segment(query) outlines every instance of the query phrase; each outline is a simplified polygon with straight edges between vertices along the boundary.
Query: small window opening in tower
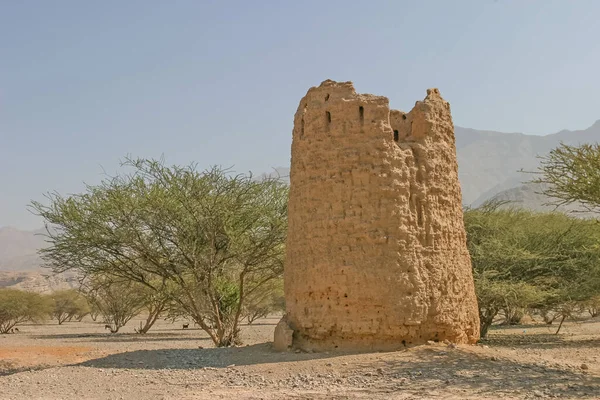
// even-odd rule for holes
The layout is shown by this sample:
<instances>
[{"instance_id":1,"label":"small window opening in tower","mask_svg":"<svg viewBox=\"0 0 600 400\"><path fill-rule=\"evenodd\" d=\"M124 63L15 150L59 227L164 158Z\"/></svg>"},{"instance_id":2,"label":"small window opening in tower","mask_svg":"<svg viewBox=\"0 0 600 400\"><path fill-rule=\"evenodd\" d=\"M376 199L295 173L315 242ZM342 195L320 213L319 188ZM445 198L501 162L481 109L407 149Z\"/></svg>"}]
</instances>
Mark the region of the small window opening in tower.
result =
<instances>
[{"instance_id":1,"label":"small window opening in tower","mask_svg":"<svg viewBox=\"0 0 600 400\"><path fill-rule=\"evenodd\" d=\"M330 94L326 94L325 99L325 101L328 101L330 97Z\"/></svg>"},{"instance_id":2,"label":"small window opening in tower","mask_svg":"<svg viewBox=\"0 0 600 400\"><path fill-rule=\"evenodd\" d=\"M406 114L403 114L402 117L403 120L406 120L407 118Z\"/></svg>"},{"instance_id":3,"label":"small window opening in tower","mask_svg":"<svg viewBox=\"0 0 600 400\"><path fill-rule=\"evenodd\" d=\"M393 131L394 135L394 141L398 142L399 140L399 131L397 130L395 130Z\"/></svg>"},{"instance_id":4,"label":"small window opening in tower","mask_svg":"<svg viewBox=\"0 0 600 400\"><path fill-rule=\"evenodd\" d=\"M360 122L363 123L364 121L364 108L365 107L361 106L359 108L359 114Z\"/></svg>"},{"instance_id":5,"label":"small window opening in tower","mask_svg":"<svg viewBox=\"0 0 600 400\"><path fill-rule=\"evenodd\" d=\"M331 123L331 116L330 112L327 111L326 114L328 124L329 123Z\"/></svg>"}]
</instances>

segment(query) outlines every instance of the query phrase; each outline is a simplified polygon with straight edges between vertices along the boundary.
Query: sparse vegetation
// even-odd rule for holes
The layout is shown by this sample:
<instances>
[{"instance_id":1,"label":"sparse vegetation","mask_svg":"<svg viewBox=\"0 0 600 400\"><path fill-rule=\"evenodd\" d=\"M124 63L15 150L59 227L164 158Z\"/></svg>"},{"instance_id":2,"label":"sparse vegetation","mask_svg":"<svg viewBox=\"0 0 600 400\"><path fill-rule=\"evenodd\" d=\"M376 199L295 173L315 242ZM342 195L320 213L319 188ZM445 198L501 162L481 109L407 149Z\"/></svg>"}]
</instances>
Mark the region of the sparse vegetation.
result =
<instances>
[{"instance_id":1,"label":"sparse vegetation","mask_svg":"<svg viewBox=\"0 0 600 400\"><path fill-rule=\"evenodd\" d=\"M127 159L123 166L133 171L88 187L86 193L65 197L55 193L48 195L49 205L33 202L33 209L48 222L48 238L52 246L41 251L42 255L55 272L76 271L94 289L86 291L91 307L78 306L94 317L100 312L115 332L145 307L148 312L147 322L135 331L145 334L160 316L191 319L207 332L217 346L226 346L239 342L239 321L244 318L248 323L284 308L281 279L286 221L287 186L274 179L253 180L251 176L233 175L217 167L200 173L194 167L168 167L155 160ZM479 208L465 210L465 220L479 306L482 337L500 315L504 324L518 324L524 315L537 312L548 325L560 320L556 334L565 320L585 312L597 317L600 297L600 227L596 221L580 219L557 213L538 213L512 208L507 209L492 201ZM600 205L599 145L575 147L562 145L543 159L537 182L546 184L548 194L561 204L579 201L592 210ZM75 302L73 293L54 293L55 315L60 323L85 314L68 307Z\"/></svg>"},{"instance_id":2,"label":"sparse vegetation","mask_svg":"<svg viewBox=\"0 0 600 400\"><path fill-rule=\"evenodd\" d=\"M89 314L90 310L88 303L81 294L74 290L60 290L62 291L57 291L49 295L53 308L52 315L57 321L59 325L63 324L66 321L70 321L74 318L80 321L85 315Z\"/></svg>"},{"instance_id":3,"label":"sparse vegetation","mask_svg":"<svg viewBox=\"0 0 600 400\"><path fill-rule=\"evenodd\" d=\"M0 289L0 334L5 334L10 332L18 325L27 322L39 322L47 318L52 311L52 304L47 298L39 294L35 293L12 289Z\"/></svg>"},{"instance_id":4,"label":"sparse vegetation","mask_svg":"<svg viewBox=\"0 0 600 400\"><path fill-rule=\"evenodd\" d=\"M583 302L581 306L582 306L582 311L585 312L589 313L590 317L594 318L600 315L600 295L596 296L592 296L589 300Z\"/></svg>"},{"instance_id":5,"label":"sparse vegetation","mask_svg":"<svg viewBox=\"0 0 600 400\"><path fill-rule=\"evenodd\" d=\"M539 177L532 182L545 184L546 188L543 193L552 199L551 204L557 205L579 203L589 211L600 212L600 144L584 144L580 146L571 146L563 144L553 150L546 156L542 157L538 173Z\"/></svg>"},{"instance_id":6,"label":"sparse vegetation","mask_svg":"<svg viewBox=\"0 0 600 400\"><path fill-rule=\"evenodd\" d=\"M271 314L285 311L285 306L283 288L283 284L282 280L274 280L268 285L266 285L260 290L255 291L250 299L245 304L243 312L243 315L248 323L251 324L259 318L264 318Z\"/></svg>"},{"instance_id":7,"label":"sparse vegetation","mask_svg":"<svg viewBox=\"0 0 600 400\"><path fill-rule=\"evenodd\" d=\"M49 206L35 201L32 208L48 223L47 239L51 246L41 251L43 258L55 272L76 271L86 280L96 276L113 277L142 285L172 301L174 305L196 322L218 346L227 346L239 342L239 323L252 301L262 301L263 296L257 294L282 275L284 244L287 227L287 186L276 179L254 180L251 176L233 175L217 167L200 173L193 167L167 167L155 160L128 160L123 164L134 171L104 181L98 186L88 186L86 193L65 197L55 193L48 195Z\"/></svg>"},{"instance_id":8,"label":"sparse vegetation","mask_svg":"<svg viewBox=\"0 0 600 400\"><path fill-rule=\"evenodd\" d=\"M499 209L497 204L489 203L478 209L465 210L465 223L472 262L481 320L481 331L483 338L497 315L503 314L505 323L511 324L518 323L523 313L534 309L539 310L548 324L558 318L565 319L575 312L574 304L585 304L600 293L600 227L595 221L579 219L556 213L538 213L517 209Z\"/></svg>"},{"instance_id":9,"label":"sparse vegetation","mask_svg":"<svg viewBox=\"0 0 600 400\"><path fill-rule=\"evenodd\" d=\"M111 333L117 333L121 327L125 326L131 319L139 314L143 310L146 305L145 293L140 289L140 285L130 281L122 279L110 279L106 277L96 276L85 284L82 289L85 291L87 300L95 305Z\"/></svg>"}]
</instances>

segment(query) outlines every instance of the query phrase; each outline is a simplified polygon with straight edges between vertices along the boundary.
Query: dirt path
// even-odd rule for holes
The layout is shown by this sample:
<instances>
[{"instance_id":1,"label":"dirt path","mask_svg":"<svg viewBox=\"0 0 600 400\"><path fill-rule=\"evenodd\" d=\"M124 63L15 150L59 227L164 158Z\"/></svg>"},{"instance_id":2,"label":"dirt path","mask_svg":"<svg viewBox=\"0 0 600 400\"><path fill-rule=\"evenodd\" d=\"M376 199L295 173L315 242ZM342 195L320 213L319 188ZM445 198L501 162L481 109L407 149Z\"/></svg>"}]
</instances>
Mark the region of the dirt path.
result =
<instances>
[{"instance_id":1,"label":"dirt path","mask_svg":"<svg viewBox=\"0 0 600 400\"><path fill-rule=\"evenodd\" d=\"M496 399L581 398L600 399L600 322L567 325L563 335L552 335L545 326L495 329L486 344L475 346L448 346L441 344L417 347L398 352L359 354L324 353L275 353L268 342L277 319L273 318L244 329L244 337L248 346L216 350L198 330L181 330L163 321L152 334L141 336L127 333L112 335L103 332L93 323L74 323L59 327L52 325L23 327L21 334L0 336L0 399L309 399Z\"/></svg>"}]
</instances>

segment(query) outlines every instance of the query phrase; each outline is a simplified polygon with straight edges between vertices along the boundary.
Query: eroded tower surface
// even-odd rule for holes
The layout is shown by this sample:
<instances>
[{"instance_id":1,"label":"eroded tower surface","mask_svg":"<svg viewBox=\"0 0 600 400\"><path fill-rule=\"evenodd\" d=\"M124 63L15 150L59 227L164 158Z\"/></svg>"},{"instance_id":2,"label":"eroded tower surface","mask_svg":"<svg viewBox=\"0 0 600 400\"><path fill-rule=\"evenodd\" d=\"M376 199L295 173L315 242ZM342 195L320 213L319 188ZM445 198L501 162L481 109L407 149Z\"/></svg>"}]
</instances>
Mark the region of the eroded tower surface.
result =
<instances>
[{"instance_id":1,"label":"eroded tower surface","mask_svg":"<svg viewBox=\"0 0 600 400\"><path fill-rule=\"evenodd\" d=\"M293 330L293 346L309 350L385 350L423 343L429 340L448 340L455 343L474 343L479 337L479 320L469 253L467 249L457 165L454 132L449 103L442 99L437 89L428 89L426 98L407 113L390 109L388 98L356 93L351 81L340 83L328 80L317 87L311 88L300 102L294 121L290 179L289 220L284 279L288 326Z\"/></svg>"}]
</instances>

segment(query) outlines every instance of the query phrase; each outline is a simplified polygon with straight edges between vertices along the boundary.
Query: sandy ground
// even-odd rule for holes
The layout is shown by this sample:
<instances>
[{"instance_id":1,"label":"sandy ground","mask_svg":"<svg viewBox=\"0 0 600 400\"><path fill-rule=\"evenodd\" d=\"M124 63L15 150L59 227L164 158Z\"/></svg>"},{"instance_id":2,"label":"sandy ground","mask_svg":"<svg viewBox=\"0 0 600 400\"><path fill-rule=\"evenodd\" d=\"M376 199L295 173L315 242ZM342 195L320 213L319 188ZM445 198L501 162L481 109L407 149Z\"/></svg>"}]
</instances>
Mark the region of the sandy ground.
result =
<instances>
[{"instance_id":1,"label":"sandy ground","mask_svg":"<svg viewBox=\"0 0 600 400\"><path fill-rule=\"evenodd\" d=\"M553 335L555 327L540 325L494 329L487 340L476 346L450 346L438 344L415 347L403 351L361 354L337 353L275 353L269 344L278 317L272 317L244 327L242 332L245 346L216 350L203 332L195 328L182 330L181 325L160 321L147 336L132 333L137 321L132 321L119 333L111 334L103 329L103 324L90 321L67 323L61 326L54 324L21 326L18 334L0 335L0 399L313 399L498 399L579 398L600 399L600 321L571 322L565 325L560 335Z\"/></svg>"}]
</instances>

